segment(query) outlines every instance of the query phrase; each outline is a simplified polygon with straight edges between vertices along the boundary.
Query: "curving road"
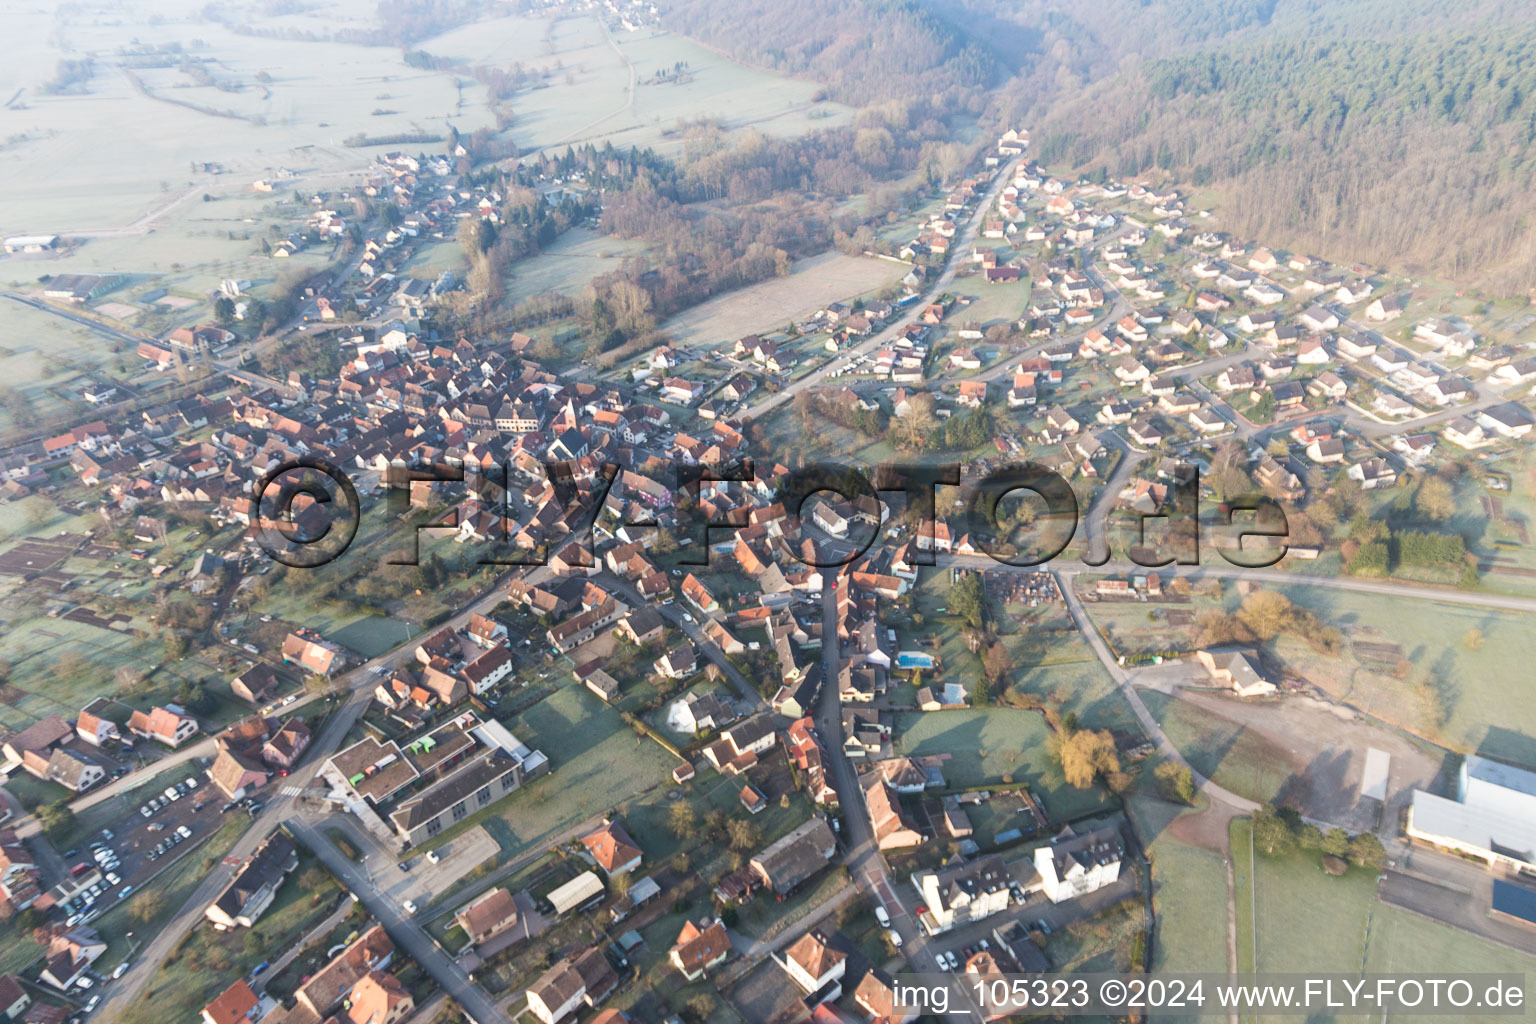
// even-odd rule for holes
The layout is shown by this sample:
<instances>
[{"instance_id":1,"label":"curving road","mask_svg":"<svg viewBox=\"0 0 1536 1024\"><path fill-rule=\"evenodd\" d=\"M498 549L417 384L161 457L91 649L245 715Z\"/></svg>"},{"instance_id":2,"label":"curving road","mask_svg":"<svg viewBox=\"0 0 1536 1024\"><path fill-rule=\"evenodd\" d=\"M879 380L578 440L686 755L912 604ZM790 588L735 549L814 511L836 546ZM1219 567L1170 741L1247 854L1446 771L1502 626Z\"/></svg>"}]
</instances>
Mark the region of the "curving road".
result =
<instances>
[{"instance_id":1,"label":"curving road","mask_svg":"<svg viewBox=\"0 0 1536 1024\"><path fill-rule=\"evenodd\" d=\"M798 393L825 383L832 376L834 368L852 358L872 352L893 342L911 322L903 317L897 317L889 326L855 346L842 350L816 370L786 385L780 390L742 408L738 415L744 419L756 419L794 397ZM909 308L918 309L946 290L953 281L963 261L958 255L972 244L1003 187L1011 180L1014 161L1002 161L993 179L979 199L975 211L951 241L948 260L942 272L921 292L918 300L910 304Z\"/></svg>"}]
</instances>

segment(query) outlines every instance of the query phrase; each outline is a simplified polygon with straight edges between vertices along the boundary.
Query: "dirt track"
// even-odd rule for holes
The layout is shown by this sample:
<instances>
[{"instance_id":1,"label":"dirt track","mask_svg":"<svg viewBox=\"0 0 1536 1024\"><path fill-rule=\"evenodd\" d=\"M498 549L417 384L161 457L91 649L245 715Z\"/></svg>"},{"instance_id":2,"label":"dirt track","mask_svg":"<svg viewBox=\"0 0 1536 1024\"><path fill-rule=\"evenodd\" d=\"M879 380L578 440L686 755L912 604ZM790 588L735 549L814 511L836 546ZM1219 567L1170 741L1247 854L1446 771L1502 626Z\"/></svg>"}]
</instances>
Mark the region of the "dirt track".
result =
<instances>
[{"instance_id":1,"label":"dirt track","mask_svg":"<svg viewBox=\"0 0 1536 1024\"><path fill-rule=\"evenodd\" d=\"M1310 697L1291 695L1272 701L1248 702L1213 692L1184 690L1178 697L1199 709L1245 727L1289 775L1281 790L1281 798L1297 806L1306 816L1358 829L1372 829L1396 820L1397 809L1407 802L1413 789L1432 787L1442 771L1441 758L1398 733L1361 716ZM1359 787L1367 750L1374 747L1391 755L1386 808L1384 814L1374 801L1359 797Z\"/></svg>"}]
</instances>

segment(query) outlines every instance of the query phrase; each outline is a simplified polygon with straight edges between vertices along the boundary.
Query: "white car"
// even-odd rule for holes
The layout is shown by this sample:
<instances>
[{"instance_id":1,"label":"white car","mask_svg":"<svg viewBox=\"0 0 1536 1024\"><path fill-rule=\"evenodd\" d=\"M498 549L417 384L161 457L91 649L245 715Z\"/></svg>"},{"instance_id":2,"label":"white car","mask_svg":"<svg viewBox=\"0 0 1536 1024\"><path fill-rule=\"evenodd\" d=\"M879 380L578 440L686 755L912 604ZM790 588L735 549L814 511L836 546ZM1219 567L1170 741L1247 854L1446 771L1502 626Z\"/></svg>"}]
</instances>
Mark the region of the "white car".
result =
<instances>
[{"instance_id":1,"label":"white car","mask_svg":"<svg viewBox=\"0 0 1536 1024\"><path fill-rule=\"evenodd\" d=\"M199 784L197 779L194 777L190 777L185 780L185 785L188 790L193 790L197 788Z\"/></svg>"},{"instance_id":2,"label":"white car","mask_svg":"<svg viewBox=\"0 0 1536 1024\"><path fill-rule=\"evenodd\" d=\"M874 912L878 922L882 928L889 928L891 923L888 913L883 905L876 905Z\"/></svg>"},{"instance_id":3,"label":"white car","mask_svg":"<svg viewBox=\"0 0 1536 1024\"><path fill-rule=\"evenodd\" d=\"M188 826L184 825L180 825L176 831L184 839L191 837L192 833Z\"/></svg>"},{"instance_id":4,"label":"white car","mask_svg":"<svg viewBox=\"0 0 1536 1024\"><path fill-rule=\"evenodd\" d=\"M440 855L435 851L428 851L424 856L429 863L436 864L440 863Z\"/></svg>"},{"instance_id":5,"label":"white car","mask_svg":"<svg viewBox=\"0 0 1536 1024\"><path fill-rule=\"evenodd\" d=\"M417 913L419 908L413 900L409 899L405 899L402 904L405 910L408 914L413 916Z\"/></svg>"},{"instance_id":6,"label":"white car","mask_svg":"<svg viewBox=\"0 0 1536 1024\"><path fill-rule=\"evenodd\" d=\"M91 997L85 1005L83 1012L89 1015L99 1005L101 998L99 994Z\"/></svg>"},{"instance_id":7,"label":"white car","mask_svg":"<svg viewBox=\"0 0 1536 1024\"><path fill-rule=\"evenodd\" d=\"M893 929L887 929L886 934L893 947L897 948L901 948L902 944L902 937Z\"/></svg>"},{"instance_id":8,"label":"white car","mask_svg":"<svg viewBox=\"0 0 1536 1024\"><path fill-rule=\"evenodd\" d=\"M148 805L145 805L140 807L140 812L143 817L148 818L152 816L154 812Z\"/></svg>"},{"instance_id":9,"label":"white car","mask_svg":"<svg viewBox=\"0 0 1536 1024\"><path fill-rule=\"evenodd\" d=\"M112 973L111 977L114 979L120 978L128 969L130 965L126 960L117 966Z\"/></svg>"}]
</instances>

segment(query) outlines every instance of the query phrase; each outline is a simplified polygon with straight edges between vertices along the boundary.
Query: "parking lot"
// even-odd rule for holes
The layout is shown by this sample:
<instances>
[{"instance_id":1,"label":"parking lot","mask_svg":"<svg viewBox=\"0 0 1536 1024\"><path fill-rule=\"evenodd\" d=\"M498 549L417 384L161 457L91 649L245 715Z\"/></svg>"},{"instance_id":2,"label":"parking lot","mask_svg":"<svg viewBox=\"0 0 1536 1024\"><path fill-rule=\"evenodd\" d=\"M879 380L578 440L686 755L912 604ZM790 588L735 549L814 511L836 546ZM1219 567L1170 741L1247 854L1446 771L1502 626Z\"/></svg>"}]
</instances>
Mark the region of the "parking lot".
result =
<instances>
[{"instance_id":1,"label":"parking lot","mask_svg":"<svg viewBox=\"0 0 1536 1024\"><path fill-rule=\"evenodd\" d=\"M134 893L163 868L218 828L226 813L244 813L244 808L231 804L199 774L153 791L148 785L122 797L123 814L112 823L90 834L81 846L63 853L70 875L67 885L90 880L88 887L64 902L63 912L75 921L88 921Z\"/></svg>"}]
</instances>

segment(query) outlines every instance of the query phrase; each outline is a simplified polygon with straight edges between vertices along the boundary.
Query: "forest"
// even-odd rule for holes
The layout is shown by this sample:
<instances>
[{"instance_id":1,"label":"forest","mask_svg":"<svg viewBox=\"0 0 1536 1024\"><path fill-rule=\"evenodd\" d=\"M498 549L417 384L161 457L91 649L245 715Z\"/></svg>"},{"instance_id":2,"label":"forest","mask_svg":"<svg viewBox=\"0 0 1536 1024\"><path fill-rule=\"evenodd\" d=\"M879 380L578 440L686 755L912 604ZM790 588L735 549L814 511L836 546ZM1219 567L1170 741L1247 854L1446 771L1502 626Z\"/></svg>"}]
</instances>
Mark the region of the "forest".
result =
<instances>
[{"instance_id":1,"label":"forest","mask_svg":"<svg viewBox=\"0 0 1536 1024\"><path fill-rule=\"evenodd\" d=\"M926 98L946 93L946 105L962 109L973 103L978 111L984 90L997 79L997 64L986 48L916 0L799 0L791 5L767 0L732 0L727 17L718 0L669 0L663 13L667 27L723 50L742 61L785 73L804 75L825 84L830 97L854 105L898 98Z\"/></svg>"},{"instance_id":2,"label":"forest","mask_svg":"<svg viewBox=\"0 0 1536 1024\"><path fill-rule=\"evenodd\" d=\"M1340 261L1362 261L1473 284L1494 295L1522 294L1536 285L1532 163L1536 158L1536 8L1516 0L1471 0L1449 5L1433 0L811 0L788 7L750 0L722 19L706 0L674 0L663 13L668 26L751 63L816 79L837 99L860 105L896 99L932 102L949 128L955 115L977 118L985 131L1015 125L1034 131L1034 155L1044 163L1181 185L1218 213L1220 226L1238 235ZM775 173L773 187L795 188L791 175Z\"/></svg>"},{"instance_id":3,"label":"forest","mask_svg":"<svg viewBox=\"0 0 1536 1024\"><path fill-rule=\"evenodd\" d=\"M1449 30L1410 38L1340 39L1307 36L1154 60L1053 106L1039 123L1035 139L1039 158L1124 175L1153 175L1217 191L1222 224L1239 235L1330 256L1391 265L1408 272L1430 270L1455 280L1477 280L1496 293L1520 293L1536 284L1536 244L1529 221L1536 138L1536 23L1468 31Z\"/></svg>"}]
</instances>

